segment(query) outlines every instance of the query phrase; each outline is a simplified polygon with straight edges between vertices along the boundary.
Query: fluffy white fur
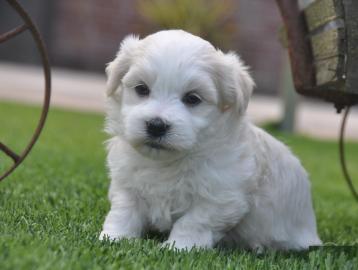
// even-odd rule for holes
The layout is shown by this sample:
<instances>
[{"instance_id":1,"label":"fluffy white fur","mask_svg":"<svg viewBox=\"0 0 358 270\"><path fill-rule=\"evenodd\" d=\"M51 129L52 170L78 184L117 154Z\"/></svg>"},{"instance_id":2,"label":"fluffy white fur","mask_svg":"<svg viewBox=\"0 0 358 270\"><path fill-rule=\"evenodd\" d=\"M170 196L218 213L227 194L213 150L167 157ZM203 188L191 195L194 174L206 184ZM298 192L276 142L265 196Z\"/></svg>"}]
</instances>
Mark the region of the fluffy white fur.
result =
<instances>
[{"instance_id":1,"label":"fluffy white fur","mask_svg":"<svg viewBox=\"0 0 358 270\"><path fill-rule=\"evenodd\" d=\"M171 232L166 243L179 249L196 247L211 248L219 244L225 244L252 249L269 248L283 250L293 249L298 250L321 244L316 229L316 223L311 201L310 186L307 174L296 157L281 143L262 130L248 122L245 113L254 84L246 68L235 53L225 54L203 39L179 30L170 30L156 33L141 40L135 36L129 36L123 40L116 58L107 68L108 81L107 98L108 103L107 130L112 136L108 145L108 166L112 180L109 192L111 208L106 218L100 238L118 239L142 236L147 229ZM158 116L171 125L170 133L155 142L162 144L165 149L156 149L145 144L148 140L145 129L145 122ZM195 91L202 99L202 103L192 107L184 105L181 97L189 91ZM149 97L139 97L133 87L144 82L151 91Z\"/></svg>"}]
</instances>

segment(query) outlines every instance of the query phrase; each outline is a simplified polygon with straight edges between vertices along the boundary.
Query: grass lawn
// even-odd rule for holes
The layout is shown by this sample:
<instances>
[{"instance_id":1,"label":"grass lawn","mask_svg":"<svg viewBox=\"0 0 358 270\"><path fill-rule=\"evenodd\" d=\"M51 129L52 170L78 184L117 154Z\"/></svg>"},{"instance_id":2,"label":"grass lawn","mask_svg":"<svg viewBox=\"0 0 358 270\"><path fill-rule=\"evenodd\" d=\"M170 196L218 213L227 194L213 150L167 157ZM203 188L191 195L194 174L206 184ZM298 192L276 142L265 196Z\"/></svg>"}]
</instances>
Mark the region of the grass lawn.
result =
<instances>
[{"instance_id":1,"label":"grass lawn","mask_svg":"<svg viewBox=\"0 0 358 270\"><path fill-rule=\"evenodd\" d=\"M353 200L342 177L337 154L337 143L333 141L320 141L298 136L287 135L271 130L274 135L285 142L301 159L311 177L314 202L317 216L320 236L327 245L355 245L355 248L328 248L302 253L282 253L270 252L260 255L239 250L225 251L214 250L177 253L169 250L160 250L159 245L161 236L150 236L143 240L124 240L118 243L99 242L97 238L109 206L107 199L108 180L105 167L105 153L103 143L107 136L102 132L103 115L70 112L54 109L50 112L47 124L39 141L29 156L16 172L0 184L0 269L187 269L358 269L358 204ZM31 134L39 114L39 108L5 103L0 103L0 141L7 143L15 150L21 150ZM349 166L354 178L358 179L358 143L347 144ZM9 164L4 155L0 153L0 171Z\"/></svg>"}]
</instances>

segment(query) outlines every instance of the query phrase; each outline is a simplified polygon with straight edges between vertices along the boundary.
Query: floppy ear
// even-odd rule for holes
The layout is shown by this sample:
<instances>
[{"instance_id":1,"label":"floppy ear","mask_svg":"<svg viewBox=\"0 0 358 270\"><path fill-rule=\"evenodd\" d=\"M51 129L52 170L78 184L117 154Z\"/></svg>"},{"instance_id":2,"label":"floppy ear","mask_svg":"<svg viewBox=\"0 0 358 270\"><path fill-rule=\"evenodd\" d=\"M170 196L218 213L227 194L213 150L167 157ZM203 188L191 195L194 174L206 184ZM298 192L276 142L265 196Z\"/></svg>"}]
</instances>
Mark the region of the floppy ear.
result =
<instances>
[{"instance_id":1,"label":"floppy ear","mask_svg":"<svg viewBox=\"0 0 358 270\"><path fill-rule=\"evenodd\" d=\"M106 90L107 96L112 95L117 89L120 85L122 79L129 69L132 61L135 49L137 48L140 41L138 37L133 35L129 35L121 42L120 47L115 59L107 65L106 69L107 81L107 92Z\"/></svg>"},{"instance_id":2,"label":"floppy ear","mask_svg":"<svg viewBox=\"0 0 358 270\"><path fill-rule=\"evenodd\" d=\"M244 114L247 108L249 100L251 96L255 84L253 80L248 71L248 67L246 67L240 59L234 52L230 52L226 54L219 52L220 64L219 68L220 72L219 79L220 80L219 84L221 89L222 105L222 110L224 111L229 109L233 109L240 114Z\"/></svg>"}]
</instances>

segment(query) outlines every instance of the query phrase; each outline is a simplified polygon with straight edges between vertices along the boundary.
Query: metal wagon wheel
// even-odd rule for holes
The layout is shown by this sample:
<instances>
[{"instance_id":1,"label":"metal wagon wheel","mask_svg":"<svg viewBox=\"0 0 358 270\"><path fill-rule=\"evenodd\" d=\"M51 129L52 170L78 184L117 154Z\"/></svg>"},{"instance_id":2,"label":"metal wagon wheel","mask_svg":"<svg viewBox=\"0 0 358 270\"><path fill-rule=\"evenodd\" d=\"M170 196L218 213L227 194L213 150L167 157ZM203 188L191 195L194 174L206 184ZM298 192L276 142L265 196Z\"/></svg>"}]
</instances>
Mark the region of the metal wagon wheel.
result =
<instances>
[{"instance_id":1,"label":"metal wagon wheel","mask_svg":"<svg viewBox=\"0 0 358 270\"><path fill-rule=\"evenodd\" d=\"M44 126L47 116L50 104L51 88L51 79L50 66L45 46L39 33L39 32L28 14L19 3L15 0L6 0L8 3L17 13L23 20L23 24L1 35L0 36L0 43L4 42L28 30L30 32L40 54L45 80L45 90L42 110L40 118L36 128L32 137L27 145L23 151L19 154L16 153L7 146L0 142L0 151L3 151L7 156L13 160L13 165L2 174L0 174L0 181L8 176L19 166L29 153L38 139L41 132Z\"/></svg>"}]
</instances>

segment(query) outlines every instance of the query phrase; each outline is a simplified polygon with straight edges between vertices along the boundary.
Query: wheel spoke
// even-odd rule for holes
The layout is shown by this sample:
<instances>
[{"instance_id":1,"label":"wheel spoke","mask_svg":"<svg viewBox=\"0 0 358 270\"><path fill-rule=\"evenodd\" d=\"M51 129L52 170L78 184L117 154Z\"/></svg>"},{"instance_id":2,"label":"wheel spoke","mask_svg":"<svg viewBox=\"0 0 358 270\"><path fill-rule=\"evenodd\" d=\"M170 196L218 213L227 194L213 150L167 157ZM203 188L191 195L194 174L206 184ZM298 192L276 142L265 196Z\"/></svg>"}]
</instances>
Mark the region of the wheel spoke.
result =
<instances>
[{"instance_id":1,"label":"wheel spoke","mask_svg":"<svg viewBox=\"0 0 358 270\"><path fill-rule=\"evenodd\" d=\"M14 37L28 29L28 25L27 24L23 24L5 33L0 35L0 43L4 42Z\"/></svg>"},{"instance_id":2,"label":"wheel spoke","mask_svg":"<svg viewBox=\"0 0 358 270\"><path fill-rule=\"evenodd\" d=\"M1 150L7 155L12 158L12 160L16 163L20 160L20 156L18 155L8 147L2 143L0 141L0 150Z\"/></svg>"}]
</instances>

